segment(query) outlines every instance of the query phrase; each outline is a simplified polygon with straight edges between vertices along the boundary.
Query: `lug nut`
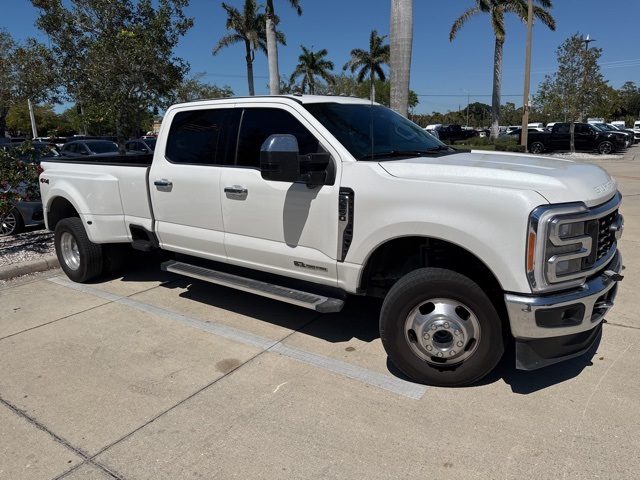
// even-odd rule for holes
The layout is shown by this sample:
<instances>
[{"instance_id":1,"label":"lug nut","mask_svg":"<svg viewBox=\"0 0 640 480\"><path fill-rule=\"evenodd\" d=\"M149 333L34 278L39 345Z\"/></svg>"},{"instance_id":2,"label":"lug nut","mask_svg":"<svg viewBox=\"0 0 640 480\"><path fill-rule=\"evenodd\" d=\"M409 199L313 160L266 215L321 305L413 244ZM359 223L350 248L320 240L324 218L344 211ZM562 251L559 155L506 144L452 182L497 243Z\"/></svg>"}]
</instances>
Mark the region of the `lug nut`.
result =
<instances>
[{"instance_id":1,"label":"lug nut","mask_svg":"<svg viewBox=\"0 0 640 480\"><path fill-rule=\"evenodd\" d=\"M437 356L439 357L443 357L443 356L442 352L438 352Z\"/></svg>"},{"instance_id":2,"label":"lug nut","mask_svg":"<svg viewBox=\"0 0 640 480\"><path fill-rule=\"evenodd\" d=\"M430 335L427 333L426 332L423 336L424 340L428 340L430 339Z\"/></svg>"},{"instance_id":3,"label":"lug nut","mask_svg":"<svg viewBox=\"0 0 640 480\"><path fill-rule=\"evenodd\" d=\"M462 341L458 341L456 345L459 347L462 347L463 346L463 342Z\"/></svg>"},{"instance_id":4,"label":"lug nut","mask_svg":"<svg viewBox=\"0 0 640 480\"><path fill-rule=\"evenodd\" d=\"M460 330L454 330L454 334L457 336L459 336L461 334Z\"/></svg>"},{"instance_id":5,"label":"lug nut","mask_svg":"<svg viewBox=\"0 0 640 480\"><path fill-rule=\"evenodd\" d=\"M429 345L425 348L429 351L432 351L433 347Z\"/></svg>"},{"instance_id":6,"label":"lug nut","mask_svg":"<svg viewBox=\"0 0 640 480\"><path fill-rule=\"evenodd\" d=\"M456 351L452 350L449 352L450 357L451 356L452 356L456 355Z\"/></svg>"},{"instance_id":7,"label":"lug nut","mask_svg":"<svg viewBox=\"0 0 640 480\"><path fill-rule=\"evenodd\" d=\"M447 322L445 322L444 327L444 328L448 329L450 328L450 324Z\"/></svg>"}]
</instances>

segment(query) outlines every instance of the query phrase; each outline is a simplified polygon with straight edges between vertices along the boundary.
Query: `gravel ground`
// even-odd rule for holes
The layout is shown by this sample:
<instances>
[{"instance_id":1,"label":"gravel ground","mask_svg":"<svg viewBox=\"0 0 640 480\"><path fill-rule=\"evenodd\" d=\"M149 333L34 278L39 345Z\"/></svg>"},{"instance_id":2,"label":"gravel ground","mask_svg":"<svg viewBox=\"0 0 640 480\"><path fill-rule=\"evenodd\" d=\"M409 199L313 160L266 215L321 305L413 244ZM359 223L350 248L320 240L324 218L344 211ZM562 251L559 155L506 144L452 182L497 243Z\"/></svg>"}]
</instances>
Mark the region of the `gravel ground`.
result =
<instances>
[{"instance_id":1,"label":"gravel ground","mask_svg":"<svg viewBox=\"0 0 640 480\"><path fill-rule=\"evenodd\" d=\"M0 237L0 267L16 264L32 260L36 260L55 255L53 240L53 232L42 229L23 233L13 236L4 236Z\"/></svg>"}]
</instances>

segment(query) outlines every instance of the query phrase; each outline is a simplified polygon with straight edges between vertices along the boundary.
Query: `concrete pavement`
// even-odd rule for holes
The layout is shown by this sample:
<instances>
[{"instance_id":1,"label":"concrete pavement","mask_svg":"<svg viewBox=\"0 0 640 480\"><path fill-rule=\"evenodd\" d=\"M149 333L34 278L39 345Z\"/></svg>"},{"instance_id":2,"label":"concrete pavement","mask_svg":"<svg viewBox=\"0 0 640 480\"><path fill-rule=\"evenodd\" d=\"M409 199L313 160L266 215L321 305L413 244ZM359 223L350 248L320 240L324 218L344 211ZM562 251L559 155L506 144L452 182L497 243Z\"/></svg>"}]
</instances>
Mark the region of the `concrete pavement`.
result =
<instances>
[{"instance_id":1,"label":"concrete pavement","mask_svg":"<svg viewBox=\"0 0 640 480\"><path fill-rule=\"evenodd\" d=\"M446 389L419 386L405 380L388 363L376 329L380 303L354 298L340 314L324 315L239 292L168 274L153 266L143 266L118 277L85 285L72 284L58 269L9 281L0 287L0 479L143 479L230 478L253 479L293 478L582 479L634 479L640 471L640 387L639 383L640 309L640 172L634 146L624 158L596 161L614 175L623 194L626 228L620 243L626 269L615 307L607 318L602 341L591 355L533 372L516 371L508 355L493 374L472 388Z\"/></svg>"}]
</instances>

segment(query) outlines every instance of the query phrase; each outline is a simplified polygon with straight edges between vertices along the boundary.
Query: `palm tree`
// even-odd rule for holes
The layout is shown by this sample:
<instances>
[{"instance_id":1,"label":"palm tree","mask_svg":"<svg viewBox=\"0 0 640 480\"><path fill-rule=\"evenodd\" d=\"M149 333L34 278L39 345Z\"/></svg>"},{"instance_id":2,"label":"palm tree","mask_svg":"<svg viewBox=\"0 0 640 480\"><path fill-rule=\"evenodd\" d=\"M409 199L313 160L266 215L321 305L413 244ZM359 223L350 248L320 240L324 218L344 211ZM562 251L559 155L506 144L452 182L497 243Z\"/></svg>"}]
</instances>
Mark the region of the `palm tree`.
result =
<instances>
[{"instance_id":1,"label":"palm tree","mask_svg":"<svg viewBox=\"0 0 640 480\"><path fill-rule=\"evenodd\" d=\"M328 53L326 49L322 49L315 53L303 46L301 46L303 52L298 59L298 64L295 69L290 78L292 80L302 75L302 93L304 93L307 86L309 87L309 94L315 94L315 75L319 76L329 83L335 83L332 75L329 71L334 69L334 64L325 58Z\"/></svg>"},{"instance_id":2,"label":"palm tree","mask_svg":"<svg viewBox=\"0 0 640 480\"><path fill-rule=\"evenodd\" d=\"M391 0L390 45L390 108L403 115L408 117L408 104L413 31L413 0Z\"/></svg>"},{"instance_id":3,"label":"palm tree","mask_svg":"<svg viewBox=\"0 0 640 480\"><path fill-rule=\"evenodd\" d=\"M357 76L358 83L362 83L369 74L371 89L371 100L375 102L375 85L374 80L376 76L382 81L386 81L386 76L381 65L388 64L390 53L390 46L382 44L386 36L379 37L376 30L372 30L370 36L370 44L369 51L354 48L351 52L351 59L343 66L343 70L349 68L352 73L359 69Z\"/></svg>"},{"instance_id":4,"label":"palm tree","mask_svg":"<svg viewBox=\"0 0 640 480\"><path fill-rule=\"evenodd\" d=\"M253 63L256 49L267 53L266 42L266 26L265 14L259 13L260 7L257 6L255 0L245 0L244 8L243 12L239 12L236 8L223 3L222 6L227 13L226 29L235 32L220 39L212 53L214 56L223 48L238 43L245 43L246 59L249 95L255 95L254 87L253 68ZM280 43L285 44L285 39L283 34L277 32L276 37ZM278 20L276 16L276 25Z\"/></svg>"},{"instance_id":5,"label":"palm tree","mask_svg":"<svg viewBox=\"0 0 640 480\"><path fill-rule=\"evenodd\" d=\"M502 58L503 46L506 35L504 20L504 13L515 13L525 24L528 17L528 0L476 0L476 6L466 11L454 22L449 35L450 41L454 39L457 33L467 20L479 13L489 13L495 37L492 104L492 115L491 138L494 139L498 136L502 70ZM555 30L555 20L546 9L552 8L552 0L534 0L542 6L533 6L533 16L541 21L552 30Z\"/></svg>"},{"instance_id":6,"label":"palm tree","mask_svg":"<svg viewBox=\"0 0 640 480\"><path fill-rule=\"evenodd\" d=\"M267 0L266 13L266 31L267 51L270 83L270 95L279 95L280 79L278 67L277 34L276 32L277 18L274 11L273 0ZM302 15L302 10L300 6L300 0L288 0L292 7L297 11L298 15Z\"/></svg>"}]
</instances>

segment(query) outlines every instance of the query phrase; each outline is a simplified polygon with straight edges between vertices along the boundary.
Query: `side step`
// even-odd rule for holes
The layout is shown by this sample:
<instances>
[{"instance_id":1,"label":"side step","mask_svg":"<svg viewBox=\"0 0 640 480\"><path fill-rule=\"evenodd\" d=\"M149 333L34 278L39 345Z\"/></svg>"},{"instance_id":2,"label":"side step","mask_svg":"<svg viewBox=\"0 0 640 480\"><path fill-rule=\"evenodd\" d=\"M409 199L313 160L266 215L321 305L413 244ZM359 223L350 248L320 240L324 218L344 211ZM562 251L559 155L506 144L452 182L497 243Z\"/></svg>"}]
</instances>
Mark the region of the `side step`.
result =
<instances>
[{"instance_id":1,"label":"side step","mask_svg":"<svg viewBox=\"0 0 640 480\"><path fill-rule=\"evenodd\" d=\"M324 313L332 313L341 311L345 302L341 299L328 297L255 280L248 278L226 273L172 260L165 262L160 266L163 270L195 278L216 284L259 295Z\"/></svg>"}]
</instances>

